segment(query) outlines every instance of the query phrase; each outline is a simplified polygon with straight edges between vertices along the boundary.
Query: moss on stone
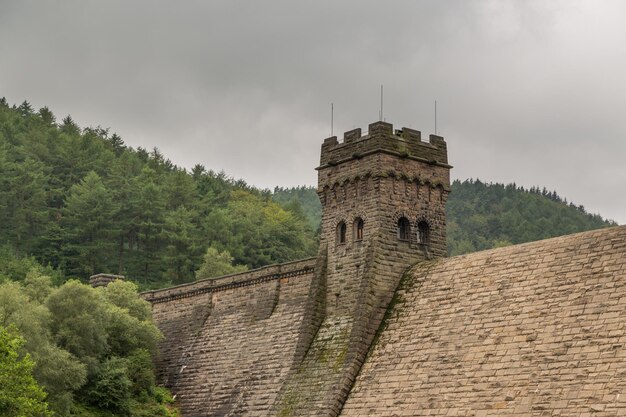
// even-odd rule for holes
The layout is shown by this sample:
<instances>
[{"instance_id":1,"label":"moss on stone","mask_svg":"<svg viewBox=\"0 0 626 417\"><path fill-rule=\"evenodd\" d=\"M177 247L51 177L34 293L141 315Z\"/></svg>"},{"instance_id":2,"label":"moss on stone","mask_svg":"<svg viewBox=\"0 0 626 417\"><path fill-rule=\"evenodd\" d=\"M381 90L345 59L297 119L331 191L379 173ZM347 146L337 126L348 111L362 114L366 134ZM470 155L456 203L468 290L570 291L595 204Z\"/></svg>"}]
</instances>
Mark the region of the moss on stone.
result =
<instances>
[{"instance_id":1,"label":"moss on stone","mask_svg":"<svg viewBox=\"0 0 626 417\"><path fill-rule=\"evenodd\" d=\"M384 347L385 343L381 341L381 337L387 328L391 319L397 320L402 312L405 301L404 294L414 289L419 283L411 272L414 268L413 266L405 271L393 296L386 310L380 325L375 335L369 350L368 353L368 358L377 346ZM433 268L438 262L438 260L434 260L430 261L423 261L419 263L420 267L429 270Z\"/></svg>"},{"instance_id":2,"label":"moss on stone","mask_svg":"<svg viewBox=\"0 0 626 417\"><path fill-rule=\"evenodd\" d=\"M280 417L287 417L292 416L295 409L299 401L298 393L293 389L289 389L284 396L282 400L280 408L278 409L277 416Z\"/></svg>"}]
</instances>

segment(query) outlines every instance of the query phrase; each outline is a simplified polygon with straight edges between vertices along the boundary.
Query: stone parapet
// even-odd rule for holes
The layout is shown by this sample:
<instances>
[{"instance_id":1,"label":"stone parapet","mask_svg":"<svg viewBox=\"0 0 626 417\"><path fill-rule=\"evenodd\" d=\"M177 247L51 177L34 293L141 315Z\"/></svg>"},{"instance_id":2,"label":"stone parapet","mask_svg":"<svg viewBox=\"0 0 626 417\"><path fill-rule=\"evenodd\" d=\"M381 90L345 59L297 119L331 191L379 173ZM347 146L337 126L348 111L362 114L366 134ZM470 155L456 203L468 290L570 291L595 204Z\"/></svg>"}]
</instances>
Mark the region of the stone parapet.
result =
<instances>
[{"instance_id":1,"label":"stone parapet","mask_svg":"<svg viewBox=\"0 0 626 417\"><path fill-rule=\"evenodd\" d=\"M176 300L195 296L207 293L221 291L229 289L249 286L272 280L274 280L312 273L316 262L316 258L311 258L302 260L280 264L275 264L244 272L213 278L205 279L164 289L143 292L141 295L144 299L154 304Z\"/></svg>"}]
</instances>

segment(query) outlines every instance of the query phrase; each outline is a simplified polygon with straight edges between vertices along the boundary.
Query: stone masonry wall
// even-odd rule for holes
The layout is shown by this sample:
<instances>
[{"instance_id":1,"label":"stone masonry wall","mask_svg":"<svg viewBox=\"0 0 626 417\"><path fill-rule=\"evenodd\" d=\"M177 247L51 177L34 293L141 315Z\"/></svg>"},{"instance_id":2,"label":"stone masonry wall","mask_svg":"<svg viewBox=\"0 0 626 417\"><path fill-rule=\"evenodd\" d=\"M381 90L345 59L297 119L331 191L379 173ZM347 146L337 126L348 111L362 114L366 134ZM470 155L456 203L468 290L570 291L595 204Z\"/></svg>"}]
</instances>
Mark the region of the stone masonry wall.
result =
<instances>
[{"instance_id":1,"label":"stone masonry wall","mask_svg":"<svg viewBox=\"0 0 626 417\"><path fill-rule=\"evenodd\" d=\"M553 416L602 417L626 415L626 227L622 226L445 259L423 262L414 267L396 295L377 342L371 351L343 408L342 416L530 416Z\"/></svg>"},{"instance_id":2,"label":"stone masonry wall","mask_svg":"<svg viewBox=\"0 0 626 417\"><path fill-rule=\"evenodd\" d=\"M319 293L323 284L323 274L315 274L314 270L324 272L325 266L322 258L272 266L249 272L143 294L153 305L153 318L165 337L160 347L161 356L156 365L159 370L159 377L176 395L184 416L229 415L267 415L282 384L294 365L301 360L321 321Z\"/></svg>"}]
</instances>

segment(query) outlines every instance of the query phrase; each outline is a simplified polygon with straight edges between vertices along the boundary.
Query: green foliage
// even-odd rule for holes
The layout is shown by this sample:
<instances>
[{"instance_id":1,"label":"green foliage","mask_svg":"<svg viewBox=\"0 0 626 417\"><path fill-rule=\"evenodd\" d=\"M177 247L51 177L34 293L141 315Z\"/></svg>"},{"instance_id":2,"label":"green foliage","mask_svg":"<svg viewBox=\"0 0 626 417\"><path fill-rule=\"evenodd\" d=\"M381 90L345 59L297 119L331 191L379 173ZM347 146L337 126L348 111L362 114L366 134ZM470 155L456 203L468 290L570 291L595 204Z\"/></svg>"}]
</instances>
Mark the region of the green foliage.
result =
<instances>
[{"instance_id":1,"label":"green foliage","mask_svg":"<svg viewBox=\"0 0 626 417\"><path fill-rule=\"evenodd\" d=\"M233 258L228 251L219 252L215 247L209 247L206 252L203 258L203 263L196 273L197 279L211 278L234 273L247 271L247 266L243 265L232 265Z\"/></svg>"},{"instance_id":2,"label":"green foliage","mask_svg":"<svg viewBox=\"0 0 626 417\"><path fill-rule=\"evenodd\" d=\"M33 359L32 374L47 394L47 401L54 415L63 416L71 415L96 416L120 415L137 416L146 415L147 410L155 415L169 416L177 414L164 403L168 396L156 387L152 360L160 333L151 321L151 309L149 303L139 297L136 283L117 281L107 286L95 289L76 280L70 280L57 288L53 288L51 278L41 274L40 269L33 268L22 282L8 281L0 284L0 327L10 326L18 330L24 338L22 349Z\"/></svg>"},{"instance_id":3,"label":"green foliage","mask_svg":"<svg viewBox=\"0 0 626 417\"><path fill-rule=\"evenodd\" d=\"M50 313L40 301L45 298L44 294L49 293L50 289L45 283L50 282L49 277L39 276L35 271L26 278L25 287L16 282L10 282L0 285L0 324L4 326L11 325L18 329L25 339L24 349L35 361L34 374L38 382L44 387L48 394L48 402L52 410L60 414L66 413L72 402L73 392L84 384L86 376L85 366L68 352L56 346L49 330L51 319Z\"/></svg>"},{"instance_id":4,"label":"green foliage","mask_svg":"<svg viewBox=\"0 0 626 417\"><path fill-rule=\"evenodd\" d=\"M57 271L49 267L42 267L34 257L18 257L12 249L7 245L0 246L0 282L7 280L24 281L31 271L48 276L55 282L61 281L61 274Z\"/></svg>"},{"instance_id":5,"label":"green foliage","mask_svg":"<svg viewBox=\"0 0 626 417\"><path fill-rule=\"evenodd\" d=\"M152 359L152 353L146 349L137 349L128 356L127 366L129 375L131 382L131 388L133 395L139 398L146 397L155 394L156 385L154 365Z\"/></svg>"},{"instance_id":6,"label":"green foliage","mask_svg":"<svg viewBox=\"0 0 626 417\"><path fill-rule=\"evenodd\" d=\"M513 184L487 184L477 180L453 181L452 188L447 204L447 235L449 255L457 255L490 248L499 247L610 226L616 223L602 219L599 215L587 214L583 207L568 203L554 192L534 187L528 190ZM321 208L315 189L311 187L299 187L290 189L276 188L273 198L283 204L297 202L315 227L319 227Z\"/></svg>"},{"instance_id":7,"label":"green foliage","mask_svg":"<svg viewBox=\"0 0 626 417\"><path fill-rule=\"evenodd\" d=\"M454 181L447 204L448 242L449 255L457 255L470 252L515 244L605 227L616 224L605 220L599 216L586 213L583 207L568 203L554 192L534 187L528 190L513 184L487 184L477 180Z\"/></svg>"},{"instance_id":8,"label":"green foliage","mask_svg":"<svg viewBox=\"0 0 626 417\"><path fill-rule=\"evenodd\" d=\"M200 248L199 244L198 229L195 224L195 220L199 215L195 212L188 209L184 206L180 206L165 214L162 232L162 236L168 243L165 247L162 259L165 267L164 277L168 280L174 283L182 283L194 280L194 269L196 266L196 259Z\"/></svg>"},{"instance_id":9,"label":"green foliage","mask_svg":"<svg viewBox=\"0 0 626 417\"><path fill-rule=\"evenodd\" d=\"M86 393L86 398L89 403L103 410L107 410L116 415L128 415L130 412L130 400L132 383L128 375L127 360L118 357L114 357L101 363L92 383Z\"/></svg>"},{"instance_id":10,"label":"green foliage","mask_svg":"<svg viewBox=\"0 0 626 417\"><path fill-rule=\"evenodd\" d=\"M12 158L3 157L1 148L0 151L0 231L10 239L17 254L30 252L36 246L45 226L47 218L47 210L45 196L45 189L48 181L44 165L21 152Z\"/></svg>"},{"instance_id":11,"label":"green foliage","mask_svg":"<svg viewBox=\"0 0 626 417\"><path fill-rule=\"evenodd\" d=\"M19 352L24 342L15 329L0 326L0 415L8 417L14 417L30 416L37 417L52 416L45 402L45 392L39 387L32 374L34 364L28 355L20 356Z\"/></svg>"},{"instance_id":12,"label":"green foliage","mask_svg":"<svg viewBox=\"0 0 626 417\"><path fill-rule=\"evenodd\" d=\"M48 394L48 402L52 410L58 415L67 415L74 401L74 393L78 391L85 383L86 379L86 371L85 366L78 361L75 357L68 352L50 343L47 344L34 350L33 356L36 360L35 377L45 389Z\"/></svg>"},{"instance_id":13,"label":"green foliage","mask_svg":"<svg viewBox=\"0 0 626 417\"><path fill-rule=\"evenodd\" d=\"M319 234L320 223L322 211L322 207L315 187L302 186L290 188L275 187L274 192L272 196L273 200L279 203L297 213L301 213L307 220L312 230L314 230Z\"/></svg>"},{"instance_id":14,"label":"green foliage","mask_svg":"<svg viewBox=\"0 0 626 417\"><path fill-rule=\"evenodd\" d=\"M156 350L156 345L161 336L158 330L151 321L144 321L130 315L126 309L113 305L107 305L105 308L107 343L109 350L108 354L127 357L132 351L142 348L154 353Z\"/></svg>"},{"instance_id":15,"label":"green foliage","mask_svg":"<svg viewBox=\"0 0 626 417\"><path fill-rule=\"evenodd\" d=\"M24 291L30 300L34 301L42 305L44 302L51 293L53 289L52 277L42 274L33 267L24 280Z\"/></svg>"},{"instance_id":16,"label":"green foliage","mask_svg":"<svg viewBox=\"0 0 626 417\"><path fill-rule=\"evenodd\" d=\"M80 183L73 185L69 191L64 210L61 225L66 229L66 242L63 248L66 261L65 269L71 274L81 276L89 276L104 270L110 270L111 265L110 256L116 246L113 237L115 232L114 217L118 209L114 202L112 194L103 183L99 175L91 170Z\"/></svg>"},{"instance_id":17,"label":"green foliage","mask_svg":"<svg viewBox=\"0 0 626 417\"><path fill-rule=\"evenodd\" d=\"M151 355L156 352L156 345L161 335L152 322L149 304L138 297L136 284L130 282L116 281L103 288L95 289L71 279L53 292L47 299L47 304L53 313L53 332L59 344L75 354L90 370L88 382L81 390L81 398L101 410L107 410L118 415L134 415L132 411L133 400L145 403L154 402L154 370L151 363Z\"/></svg>"},{"instance_id":18,"label":"green foliage","mask_svg":"<svg viewBox=\"0 0 626 417\"><path fill-rule=\"evenodd\" d=\"M196 165L190 172L175 166L156 148L150 151L126 146L120 136L100 127L82 128L68 115L57 126L54 115L47 107L35 112L28 102L12 107L0 100L0 245L0 257L9 260L3 265L0 261L0 279L24 279L36 260L53 268L44 273L58 283L64 275L86 279L92 273L105 272L120 273L147 289L188 282L198 278L233 272L232 264L253 268L315 255L318 244L321 206L314 187L275 188L273 193L251 187L244 182ZM525 190L514 185L486 184L479 181L454 181L448 204L448 248L452 255L597 228L611 224L560 198L556 193L536 188ZM215 266L203 266L209 247L218 250L208 258ZM224 263L218 255L227 251L233 259Z\"/></svg>"},{"instance_id":19,"label":"green foliage","mask_svg":"<svg viewBox=\"0 0 626 417\"><path fill-rule=\"evenodd\" d=\"M151 307L150 303L138 297L138 286L134 283L127 281L117 280L100 289L108 302L122 309L132 317L142 321L151 321Z\"/></svg>"},{"instance_id":20,"label":"green foliage","mask_svg":"<svg viewBox=\"0 0 626 417\"><path fill-rule=\"evenodd\" d=\"M46 300L46 306L52 314L51 330L57 344L75 356L88 367L89 374L96 373L100 359L109 351L107 328L107 316L108 311L103 298L97 290L74 280L70 280L54 291Z\"/></svg>"},{"instance_id":21,"label":"green foliage","mask_svg":"<svg viewBox=\"0 0 626 417\"><path fill-rule=\"evenodd\" d=\"M246 264L250 269L273 263L299 259L312 255L316 252L317 242L306 221L290 211L285 210L279 205L271 201L266 201L263 197L241 190L236 190L231 193L229 202L224 209L217 209L207 218L207 222L211 225L209 237L220 251L228 250L237 264Z\"/></svg>"},{"instance_id":22,"label":"green foliage","mask_svg":"<svg viewBox=\"0 0 626 417\"><path fill-rule=\"evenodd\" d=\"M153 390L153 400L147 404L134 401L131 402L132 416L135 417L180 417L178 410L173 406L174 400L169 391L161 387L155 387Z\"/></svg>"}]
</instances>

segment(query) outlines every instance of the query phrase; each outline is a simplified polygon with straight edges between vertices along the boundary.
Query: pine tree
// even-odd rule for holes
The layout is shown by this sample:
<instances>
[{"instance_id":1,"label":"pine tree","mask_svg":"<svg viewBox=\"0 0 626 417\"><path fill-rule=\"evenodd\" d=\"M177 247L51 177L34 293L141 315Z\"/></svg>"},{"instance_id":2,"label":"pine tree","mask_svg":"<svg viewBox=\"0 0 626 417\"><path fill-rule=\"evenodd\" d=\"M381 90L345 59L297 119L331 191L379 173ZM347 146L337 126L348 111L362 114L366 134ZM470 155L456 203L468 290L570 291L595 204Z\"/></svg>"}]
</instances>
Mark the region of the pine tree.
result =
<instances>
[{"instance_id":1,"label":"pine tree","mask_svg":"<svg viewBox=\"0 0 626 417\"><path fill-rule=\"evenodd\" d=\"M98 174L92 171L79 183L72 187L64 209L62 223L67 239L63 249L67 262L68 272L77 276L85 278L96 273L113 270L115 263L114 253L116 232L114 228L114 217L120 206L112 199L112 193L106 188Z\"/></svg>"}]
</instances>

